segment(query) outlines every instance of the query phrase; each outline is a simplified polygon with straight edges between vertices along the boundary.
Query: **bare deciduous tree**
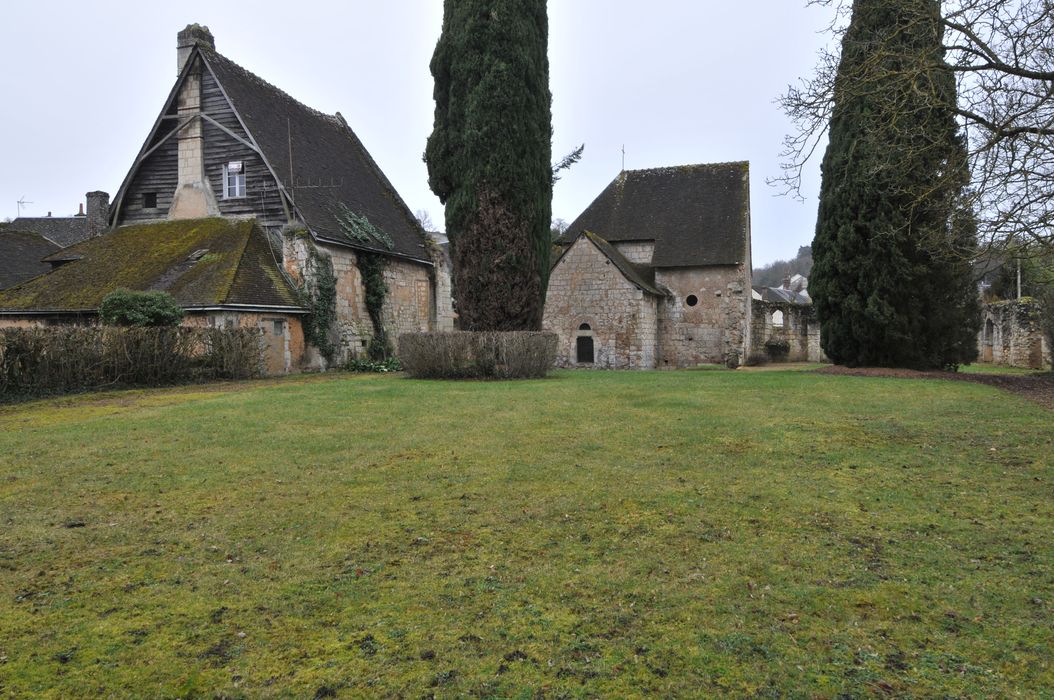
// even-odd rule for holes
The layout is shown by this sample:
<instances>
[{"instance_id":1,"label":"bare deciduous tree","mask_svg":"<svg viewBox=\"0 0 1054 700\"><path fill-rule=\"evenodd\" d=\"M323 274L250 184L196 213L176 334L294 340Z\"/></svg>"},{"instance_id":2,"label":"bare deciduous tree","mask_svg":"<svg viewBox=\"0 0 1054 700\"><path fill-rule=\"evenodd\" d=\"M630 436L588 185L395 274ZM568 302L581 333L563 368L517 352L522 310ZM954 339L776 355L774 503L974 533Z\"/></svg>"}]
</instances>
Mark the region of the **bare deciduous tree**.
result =
<instances>
[{"instance_id":1,"label":"bare deciduous tree","mask_svg":"<svg viewBox=\"0 0 1054 700\"><path fill-rule=\"evenodd\" d=\"M957 76L958 98L956 114L968 141L971 177L970 204L977 215L978 233L983 245L996 246L1015 255L1054 248L1054 0L942 0L945 58ZM790 87L778 102L795 123L795 131L785 139L783 175L771 182L799 195L803 167L814 157L825 136L836 91L866 89L851 76L836 79L840 51L832 48L822 51L814 75ZM853 0L809 0L808 5L834 6L837 17L828 29L835 47L843 36ZM915 76L911 67L900 78L911 81ZM885 128L897 129L895 121Z\"/></svg>"}]
</instances>

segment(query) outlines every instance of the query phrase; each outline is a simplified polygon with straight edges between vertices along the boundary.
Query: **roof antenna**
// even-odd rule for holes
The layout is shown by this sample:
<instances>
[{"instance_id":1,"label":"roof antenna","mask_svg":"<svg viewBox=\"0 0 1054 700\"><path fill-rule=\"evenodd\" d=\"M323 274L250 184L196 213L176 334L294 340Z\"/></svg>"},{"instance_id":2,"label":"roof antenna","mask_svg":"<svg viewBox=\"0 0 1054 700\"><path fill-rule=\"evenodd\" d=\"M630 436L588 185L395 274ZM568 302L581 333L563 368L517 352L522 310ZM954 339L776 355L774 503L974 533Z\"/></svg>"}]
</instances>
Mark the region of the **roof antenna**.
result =
<instances>
[{"instance_id":1,"label":"roof antenna","mask_svg":"<svg viewBox=\"0 0 1054 700\"><path fill-rule=\"evenodd\" d=\"M622 172L625 172L625 157L626 153L625 146L623 143L621 151L622 155Z\"/></svg>"},{"instance_id":2,"label":"roof antenna","mask_svg":"<svg viewBox=\"0 0 1054 700\"><path fill-rule=\"evenodd\" d=\"M17 214L20 218L21 214L21 210L25 208L27 204L32 204L35 202L27 201L25 199L25 194L16 202L17 208Z\"/></svg>"}]
</instances>

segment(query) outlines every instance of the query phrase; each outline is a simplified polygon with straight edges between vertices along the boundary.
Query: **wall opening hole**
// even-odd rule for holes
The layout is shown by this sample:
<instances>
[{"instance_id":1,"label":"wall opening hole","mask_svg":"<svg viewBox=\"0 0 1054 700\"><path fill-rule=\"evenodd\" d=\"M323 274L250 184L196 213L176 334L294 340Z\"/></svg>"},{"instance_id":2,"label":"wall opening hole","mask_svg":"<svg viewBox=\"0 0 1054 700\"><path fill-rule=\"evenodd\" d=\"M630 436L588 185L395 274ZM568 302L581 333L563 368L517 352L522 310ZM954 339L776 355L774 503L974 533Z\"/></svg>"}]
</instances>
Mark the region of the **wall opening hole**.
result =
<instances>
[{"instance_id":1,"label":"wall opening hole","mask_svg":"<svg viewBox=\"0 0 1054 700\"><path fill-rule=\"evenodd\" d=\"M696 306L698 303L698 299L696 295L688 295L685 301L687 306L692 307Z\"/></svg>"}]
</instances>

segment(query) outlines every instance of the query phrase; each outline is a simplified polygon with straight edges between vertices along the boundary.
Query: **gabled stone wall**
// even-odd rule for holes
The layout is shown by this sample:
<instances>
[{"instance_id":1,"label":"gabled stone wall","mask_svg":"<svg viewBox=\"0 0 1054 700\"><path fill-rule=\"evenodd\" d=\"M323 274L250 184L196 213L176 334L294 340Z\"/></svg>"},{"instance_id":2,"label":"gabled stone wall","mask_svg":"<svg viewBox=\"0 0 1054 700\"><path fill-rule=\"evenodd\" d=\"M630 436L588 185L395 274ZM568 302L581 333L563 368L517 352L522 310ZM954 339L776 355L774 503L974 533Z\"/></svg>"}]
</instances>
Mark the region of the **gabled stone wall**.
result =
<instances>
[{"instance_id":1,"label":"gabled stone wall","mask_svg":"<svg viewBox=\"0 0 1054 700\"><path fill-rule=\"evenodd\" d=\"M551 273L542 327L558 335L557 365L561 367L591 367L609 369L650 369L656 367L657 343L657 298L633 285L586 236L580 236ZM594 363L583 364L577 362L578 337L591 337L594 353ZM580 327L584 324L589 325L588 331Z\"/></svg>"}]
</instances>

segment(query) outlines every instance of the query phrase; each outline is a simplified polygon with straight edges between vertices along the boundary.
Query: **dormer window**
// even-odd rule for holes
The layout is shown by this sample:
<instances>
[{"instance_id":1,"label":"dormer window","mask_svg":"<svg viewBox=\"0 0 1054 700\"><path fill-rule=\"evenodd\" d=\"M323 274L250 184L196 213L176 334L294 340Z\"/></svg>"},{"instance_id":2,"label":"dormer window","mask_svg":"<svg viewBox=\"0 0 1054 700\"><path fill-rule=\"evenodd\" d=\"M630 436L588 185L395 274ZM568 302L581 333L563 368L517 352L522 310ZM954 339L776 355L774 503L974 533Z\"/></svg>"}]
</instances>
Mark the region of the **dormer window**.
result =
<instances>
[{"instance_id":1,"label":"dormer window","mask_svg":"<svg viewBox=\"0 0 1054 700\"><path fill-rule=\"evenodd\" d=\"M224 187L223 194L224 199L244 198L246 195L246 190L245 175L242 161L232 161L224 165L223 176Z\"/></svg>"}]
</instances>

